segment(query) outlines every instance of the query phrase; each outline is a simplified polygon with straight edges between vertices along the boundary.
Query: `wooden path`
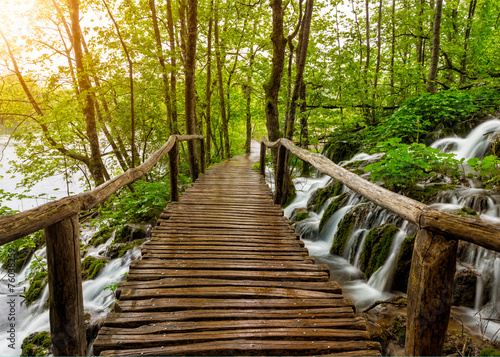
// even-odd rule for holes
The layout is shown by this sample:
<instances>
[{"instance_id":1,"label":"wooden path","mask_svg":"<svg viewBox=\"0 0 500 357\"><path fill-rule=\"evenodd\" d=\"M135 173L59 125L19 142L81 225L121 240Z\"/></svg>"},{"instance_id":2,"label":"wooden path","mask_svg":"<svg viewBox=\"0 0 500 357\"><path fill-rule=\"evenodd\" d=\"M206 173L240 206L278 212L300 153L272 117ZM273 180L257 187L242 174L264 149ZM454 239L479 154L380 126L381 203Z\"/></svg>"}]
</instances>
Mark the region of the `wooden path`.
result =
<instances>
[{"instance_id":1,"label":"wooden path","mask_svg":"<svg viewBox=\"0 0 500 357\"><path fill-rule=\"evenodd\" d=\"M94 354L105 356L242 355L313 355L380 356L380 345L369 340L364 320L354 315L352 303L343 297L339 285L329 280L329 270L327 266L316 264L286 219L280 207L273 204L271 192L257 171L251 170L252 162L240 157L213 167L183 194L179 202L168 204L151 239L142 249L142 259L132 263L127 282L121 283L118 289L119 300L115 306L115 312L109 314L94 344Z\"/></svg>"}]
</instances>

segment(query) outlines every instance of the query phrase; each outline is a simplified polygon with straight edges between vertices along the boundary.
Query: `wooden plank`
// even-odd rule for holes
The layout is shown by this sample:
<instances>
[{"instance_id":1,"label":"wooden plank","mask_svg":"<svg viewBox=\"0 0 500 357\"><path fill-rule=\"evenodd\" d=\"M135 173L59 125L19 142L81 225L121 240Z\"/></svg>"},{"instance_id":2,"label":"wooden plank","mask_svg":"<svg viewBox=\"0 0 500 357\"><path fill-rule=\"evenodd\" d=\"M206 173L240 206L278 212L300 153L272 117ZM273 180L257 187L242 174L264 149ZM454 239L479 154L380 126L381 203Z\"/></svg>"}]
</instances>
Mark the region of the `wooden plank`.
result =
<instances>
[{"instance_id":1,"label":"wooden plank","mask_svg":"<svg viewBox=\"0 0 500 357\"><path fill-rule=\"evenodd\" d=\"M104 350L118 346L124 349L129 349L140 348L146 346L151 347L171 346L204 342L238 339L285 339L288 341L299 340L297 341L312 340L335 340L335 344L347 341L352 342L356 341L362 343L369 339L369 335L366 331L329 329L315 328L262 328L258 329L249 329L206 331L183 333L172 333L164 330L163 333L134 335L126 334L102 335L100 339L94 343L94 350L98 353Z\"/></svg>"},{"instance_id":2,"label":"wooden plank","mask_svg":"<svg viewBox=\"0 0 500 357\"><path fill-rule=\"evenodd\" d=\"M101 356L147 356L170 355L174 356L195 355L228 355L232 356L241 355L269 355L276 356L313 354L315 355L336 352L344 352L366 350L375 350L380 351L380 346L377 342L367 341L302 341L274 340L263 340L237 339L236 340L207 342L168 347L161 347L125 350L109 350L101 352Z\"/></svg>"},{"instance_id":3,"label":"wooden plank","mask_svg":"<svg viewBox=\"0 0 500 357\"><path fill-rule=\"evenodd\" d=\"M210 237L211 240L216 239L216 240L223 239L236 239L240 238L241 241L258 239L265 240L286 240L299 241L299 235L295 233L278 234L270 235L263 237L258 235L252 234L247 234L243 236L236 234L224 234L210 235L206 233L200 233L192 232L188 233L181 231L168 232L164 231L158 231L154 230L152 234L153 240L157 237L162 238L168 238L172 237L181 239L200 238L205 238Z\"/></svg>"},{"instance_id":4,"label":"wooden plank","mask_svg":"<svg viewBox=\"0 0 500 357\"><path fill-rule=\"evenodd\" d=\"M291 298L271 299L264 298L262 299L232 299L226 298L222 299L210 298L151 298L147 300L133 300L119 301L115 303L115 311L120 312L134 312L173 311L187 309L204 309L237 308L247 309L248 308L275 309L300 308L306 309L311 308L353 306L352 302L346 298L338 299L310 299L304 300Z\"/></svg>"},{"instance_id":5,"label":"wooden plank","mask_svg":"<svg viewBox=\"0 0 500 357\"><path fill-rule=\"evenodd\" d=\"M200 251L193 253L183 253L179 254L173 253L168 254L163 252L155 252L153 251L149 253L143 253L143 260L156 259L160 259L177 260L181 259L188 260L205 260L208 262L228 260L233 260L237 259L241 261L245 261L249 263L254 263L265 264L270 261L282 262L283 261L293 261L301 263L314 263L314 258L306 255L297 255L293 256L289 255L281 255L277 254L273 255L253 254L239 254L235 257L235 253L225 253L227 254Z\"/></svg>"},{"instance_id":6,"label":"wooden plank","mask_svg":"<svg viewBox=\"0 0 500 357\"><path fill-rule=\"evenodd\" d=\"M150 240L145 243L144 247L153 247L158 245L162 245L166 242L171 245L180 245L180 246L193 243L201 245L224 246L240 246L253 247L266 246L301 247L305 246L304 242L296 239L278 239L274 240L264 239L243 239L236 237L232 238L216 237L196 237L182 238L164 236L162 240L161 236L156 236L155 238Z\"/></svg>"},{"instance_id":7,"label":"wooden plank","mask_svg":"<svg viewBox=\"0 0 500 357\"><path fill-rule=\"evenodd\" d=\"M231 286L219 286L216 290L212 287L203 287L162 288L150 289L123 288L120 297L121 300L133 300L153 298L164 298L168 297L181 298L195 297L214 298L287 298L307 299L311 298L340 299L344 297L340 294L330 293L319 291L287 288L265 287Z\"/></svg>"},{"instance_id":8,"label":"wooden plank","mask_svg":"<svg viewBox=\"0 0 500 357\"><path fill-rule=\"evenodd\" d=\"M131 270L127 276L127 280L152 280L170 277L174 278L179 277L215 278L234 279L257 280L274 280L281 279L289 281L328 281L329 275L325 272L290 271L267 271L223 270L192 270L182 269L180 274L178 269L143 269L139 270Z\"/></svg>"},{"instance_id":9,"label":"wooden plank","mask_svg":"<svg viewBox=\"0 0 500 357\"><path fill-rule=\"evenodd\" d=\"M337 294L341 294L341 289L339 284L333 281L316 283L318 282L303 282L281 281L265 281L243 280L211 279L185 278L178 278L170 279L171 278L152 281L147 281L143 282L137 281L126 281L119 284L118 289L126 288L145 289L186 287L205 286L217 287L221 286L268 287L273 287L299 289L321 291Z\"/></svg>"},{"instance_id":10,"label":"wooden plank","mask_svg":"<svg viewBox=\"0 0 500 357\"><path fill-rule=\"evenodd\" d=\"M238 269L255 272L265 271L270 272L286 271L321 272L329 273L329 267L325 264L311 264L296 262L273 262L266 264L247 262L242 262L237 260L229 261L193 261L180 259L175 260L149 259L147 260L137 260L131 263L131 269L205 269L216 270L238 270Z\"/></svg>"},{"instance_id":11,"label":"wooden plank","mask_svg":"<svg viewBox=\"0 0 500 357\"><path fill-rule=\"evenodd\" d=\"M273 319L318 319L322 318L331 319L347 319L355 323L360 318L355 317L352 307L346 306L341 307L325 308L291 309L282 310L258 309L219 309L201 310L195 309L180 311L136 313L138 312L115 312L107 315L104 325L106 326L130 328L139 326L172 321L177 323L183 321L212 321L216 320L223 321L235 319L242 321L253 319L260 319L260 321L270 321Z\"/></svg>"},{"instance_id":12,"label":"wooden plank","mask_svg":"<svg viewBox=\"0 0 500 357\"><path fill-rule=\"evenodd\" d=\"M346 331L359 330L366 332L366 321L358 316L357 318L331 318L269 319L247 320L215 320L209 321L174 321L155 323L145 325L135 328L131 328L103 327L99 333L109 335L135 335L170 332L211 331L235 329L277 328L281 328L285 326L288 328L309 328L313 329L320 328L329 328Z\"/></svg>"},{"instance_id":13,"label":"wooden plank","mask_svg":"<svg viewBox=\"0 0 500 357\"><path fill-rule=\"evenodd\" d=\"M165 251L165 253L172 252L187 253L195 251L200 251L231 252L246 253L255 252L267 254L272 253L278 254L278 253L290 255L308 255L308 251L307 248L287 246L268 246L264 245L252 246L230 246L204 245L194 244L190 245L182 244L177 245L169 244L162 245L158 244L156 245L148 245L142 252L147 252L153 250L157 252Z\"/></svg>"}]
</instances>

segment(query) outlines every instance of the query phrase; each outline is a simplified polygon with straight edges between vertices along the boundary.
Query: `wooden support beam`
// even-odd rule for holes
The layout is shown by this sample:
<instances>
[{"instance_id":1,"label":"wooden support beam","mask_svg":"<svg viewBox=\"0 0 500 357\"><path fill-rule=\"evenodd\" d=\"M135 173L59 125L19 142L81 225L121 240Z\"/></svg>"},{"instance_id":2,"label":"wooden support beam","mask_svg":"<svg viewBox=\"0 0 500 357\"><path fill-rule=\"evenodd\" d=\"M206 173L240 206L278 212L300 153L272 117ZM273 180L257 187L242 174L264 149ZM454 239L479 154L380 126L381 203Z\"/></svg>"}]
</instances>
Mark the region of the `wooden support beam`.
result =
<instances>
[{"instance_id":1,"label":"wooden support beam","mask_svg":"<svg viewBox=\"0 0 500 357\"><path fill-rule=\"evenodd\" d=\"M171 201L179 201L178 182L178 173L179 149L179 145L177 141L176 141L171 149L168 154L169 156L169 164L170 186L170 197Z\"/></svg>"},{"instance_id":2,"label":"wooden support beam","mask_svg":"<svg viewBox=\"0 0 500 357\"><path fill-rule=\"evenodd\" d=\"M53 344L53 352L55 356L86 356L86 332L85 328L81 272L81 265L78 215L74 215L45 228L48 274L51 336Z\"/></svg>"},{"instance_id":3,"label":"wooden support beam","mask_svg":"<svg viewBox=\"0 0 500 357\"><path fill-rule=\"evenodd\" d=\"M260 152L260 165L259 170L260 168L260 174L265 177L265 166L266 162L265 158L267 149L266 145L262 142L261 141Z\"/></svg>"},{"instance_id":4,"label":"wooden support beam","mask_svg":"<svg viewBox=\"0 0 500 357\"><path fill-rule=\"evenodd\" d=\"M200 141L200 163L201 169L200 167L201 173L203 173L204 174L206 170L205 151L205 142L203 138L201 138Z\"/></svg>"},{"instance_id":5,"label":"wooden support beam","mask_svg":"<svg viewBox=\"0 0 500 357\"><path fill-rule=\"evenodd\" d=\"M285 198L284 185L284 180L286 177L285 173L287 153L287 148L281 144L278 149L278 156L276 165L275 180L275 188L274 203L277 204L282 205Z\"/></svg>"},{"instance_id":6,"label":"wooden support beam","mask_svg":"<svg viewBox=\"0 0 500 357\"><path fill-rule=\"evenodd\" d=\"M451 310L454 276L456 268L456 259L458 242L450 237L445 237L420 228L416 238L408 284L408 297L405 354L409 356L437 356L441 355Z\"/></svg>"}]
</instances>

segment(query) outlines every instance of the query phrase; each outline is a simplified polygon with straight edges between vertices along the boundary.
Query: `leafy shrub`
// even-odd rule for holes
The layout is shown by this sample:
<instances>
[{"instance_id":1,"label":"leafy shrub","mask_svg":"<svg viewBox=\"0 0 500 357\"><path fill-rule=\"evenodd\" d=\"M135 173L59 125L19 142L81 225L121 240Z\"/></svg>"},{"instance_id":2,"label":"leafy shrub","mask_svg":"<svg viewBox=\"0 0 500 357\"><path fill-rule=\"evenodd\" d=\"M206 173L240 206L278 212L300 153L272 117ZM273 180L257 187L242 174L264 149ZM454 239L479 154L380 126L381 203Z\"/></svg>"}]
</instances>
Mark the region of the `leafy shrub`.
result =
<instances>
[{"instance_id":1,"label":"leafy shrub","mask_svg":"<svg viewBox=\"0 0 500 357\"><path fill-rule=\"evenodd\" d=\"M440 124L450 128L479 109L474 103L472 96L466 92L454 91L443 91L433 95L427 93L415 98L409 100L402 104L398 110L391 116L382 121L379 126L375 128L372 134L374 140L379 141L394 137L400 137L406 143L410 143L417 142Z\"/></svg>"},{"instance_id":2,"label":"leafy shrub","mask_svg":"<svg viewBox=\"0 0 500 357\"><path fill-rule=\"evenodd\" d=\"M384 152L385 154L380 161L370 164L365 167L365 171L371 172L371 179L374 181L382 180L385 187L396 192L409 190L418 182L435 177L439 174L443 174L451 177L457 179L460 174L457 166L463 162L453 158L455 154L450 154L442 153L437 149L429 147L423 144L413 143L411 145L403 144L400 138L393 138L383 142L379 142L372 152Z\"/></svg>"},{"instance_id":3,"label":"leafy shrub","mask_svg":"<svg viewBox=\"0 0 500 357\"><path fill-rule=\"evenodd\" d=\"M490 155L485 157L481 160L477 158L470 158L467 162L471 167L474 170L478 173L478 178L486 185L486 189L490 189L494 187L500 187L500 159L495 155Z\"/></svg>"}]
</instances>

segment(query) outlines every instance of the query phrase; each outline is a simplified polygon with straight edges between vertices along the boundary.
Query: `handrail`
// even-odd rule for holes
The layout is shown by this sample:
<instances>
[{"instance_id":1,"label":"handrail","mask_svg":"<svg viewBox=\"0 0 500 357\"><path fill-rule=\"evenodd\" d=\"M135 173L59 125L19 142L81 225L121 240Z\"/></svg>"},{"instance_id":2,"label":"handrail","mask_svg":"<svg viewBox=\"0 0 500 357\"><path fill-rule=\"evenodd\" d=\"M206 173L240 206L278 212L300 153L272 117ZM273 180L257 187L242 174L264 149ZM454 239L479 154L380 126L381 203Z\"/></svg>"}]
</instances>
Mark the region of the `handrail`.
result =
<instances>
[{"instance_id":1,"label":"handrail","mask_svg":"<svg viewBox=\"0 0 500 357\"><path fill-rule=\"evenodd\" d=\"M295 146L289 139L281 138L274 142L270 142L265 139L261 141L267 148L276 148L282 145L295 155L313 166L319 171L339 181L351 189L380 206L415 224L420 229L427 229L440 234L451 235L458 239L463 240L500 252L500 224L489 223L436 210L418 201L393 192L368 181L357 175L337 165L324 156Z\"/></svg>"},{"instance_id":2,"label":"handrail","mask_svg":"<svg viewBox=\"0 0 500 357\"><path fill-rule=\"evenodd\" d=\"M108 197L119 189L141 178L167 154L169 154L170 194L172 201L178 200L177 176L178 172L179 141L200 140L200 153L201 173L205 171L205 157L204 136L196 135L171 135L165 145L139 166L128 170L124 173L104 183L93 190L85 193L66 197L20 213L0 217L0 246L41 229L45 229L50 309L50 326L53 345L53 352L55 356L79 356L86 355L86 340L81 271L81 261L78 218L78 213L83 210L88 210L105 201Z\"/></svg>"},{"instance_id":3,"label":"handrail","mask_svg":"<svg viewBox=\"0 0 500 357\"><path fill-rule=\"evenodd\" d=\"M289 140L282 138L270 143L264 137L261 142L260 159L260 173L265 174L265 156L267 148L279 149L275 175L275 203L282 203L287 181L285 177L289 152L312 165L319 171L335 179L376 204L415 224L419 229L415 240L407 291L408 296L405 351L407 356L428 356L441 354L451 311L454 275L455 276L458 239L464 240L500 252L500 225L463 217L435 210L422 203L380 187L337 165L324 156L297 147Z\"/></svg>"},{"instance_id":4,"label":"handrail","mask_svg":"<svg viewBox=\"0 0 500 357\"><path fill-rule=\"evenodd\" d=\"M35 232L82 211L88 210L105 201L108 197L119 189L139 179L160 161L159 160L172 150L177 142L200 139L201 140L206 137L198 135L171 135L163 147L158 150L147 160L139 166L128 170L124 173L109 180L92 190L84 193L70 196L15 214L0 217L0 246L14 240Z\"/></svg>"}]
</instances>

